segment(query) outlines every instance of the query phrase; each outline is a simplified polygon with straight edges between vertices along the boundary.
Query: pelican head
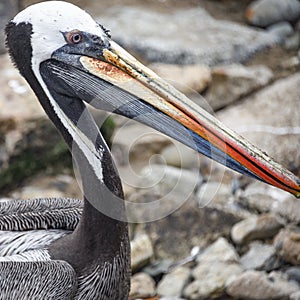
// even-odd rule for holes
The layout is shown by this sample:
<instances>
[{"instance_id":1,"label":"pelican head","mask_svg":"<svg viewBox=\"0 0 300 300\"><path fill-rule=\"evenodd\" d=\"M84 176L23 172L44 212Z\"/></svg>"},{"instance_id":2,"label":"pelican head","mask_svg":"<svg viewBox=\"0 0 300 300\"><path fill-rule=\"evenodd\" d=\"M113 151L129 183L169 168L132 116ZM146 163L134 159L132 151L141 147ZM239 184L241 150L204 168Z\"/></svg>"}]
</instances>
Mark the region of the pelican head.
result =
<instances>
[{"instance_id":1,"label":"pelican head","mask_svg":"<svg viewBox=\"0 0 300 300\"><path fill-rule=\"evenodd\" d=\"M72 4L59 1L46 1L29 7L22 11L6 27L8 51L16 65L32 87L49 116L65 135L71 137L91 153L95 152L87 129L83 130L78 127L78 123L85 106L84 101L98 109L113 112L141 122L158 130L234 170L270 184L300 197L300 180L272 160L268 156L222 124L211 115L202 109L138 61L111 39L104 27L95 22L89 14Z\"/></svg>"}]
</instances>

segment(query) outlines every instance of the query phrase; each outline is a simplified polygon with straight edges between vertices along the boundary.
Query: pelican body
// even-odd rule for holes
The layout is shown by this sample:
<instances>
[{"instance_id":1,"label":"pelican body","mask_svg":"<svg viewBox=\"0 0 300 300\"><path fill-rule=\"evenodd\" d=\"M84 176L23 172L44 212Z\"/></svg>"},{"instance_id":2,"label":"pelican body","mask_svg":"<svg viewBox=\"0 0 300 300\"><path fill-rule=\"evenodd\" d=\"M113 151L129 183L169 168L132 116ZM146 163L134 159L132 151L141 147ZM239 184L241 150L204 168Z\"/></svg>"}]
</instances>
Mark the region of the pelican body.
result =
<instances>
[{"instance_id":1,"label":"pelican body","mask_svg":"<svg viewBox=\"0 0 300 300\"><path fill-rule=\"evenodd\" d=\"M36 199L25 201L17 200L0 204L0 299L78 299L123 300L128 298L130 273L130 249L123 193L120 179L109 150L85 104L134 119L160 131L203 154L241 173L278 187L300 197L299 179L272 160L265 154L222 124L135 59L113 41L106 30L92 19L90 15L74 5L59 1L48 1L33 5L20 12L6 27L7 45L11 59L32 88L45 111L67 143L81 175L84 197L84 201L68 199Z\"/></svg>"}]
</instances>

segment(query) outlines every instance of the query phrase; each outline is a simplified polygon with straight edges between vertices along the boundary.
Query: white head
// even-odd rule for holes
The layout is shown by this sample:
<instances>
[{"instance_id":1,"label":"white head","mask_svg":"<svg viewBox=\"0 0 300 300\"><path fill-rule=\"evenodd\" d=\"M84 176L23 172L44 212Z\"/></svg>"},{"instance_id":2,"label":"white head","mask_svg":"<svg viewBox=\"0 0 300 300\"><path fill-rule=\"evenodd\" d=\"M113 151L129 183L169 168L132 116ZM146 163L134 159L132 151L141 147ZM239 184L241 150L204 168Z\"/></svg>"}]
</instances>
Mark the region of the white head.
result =
<instances>
[{"instance_id":1,"label":"white head","mask_svg":"<svg viewBox=\"0 0 300 300\"><path fill-rule=\"evenodd\" d=\"M15 24L24 23L28 23L32 25L32 29L31 44L33 53L32 54L32 67L34 71L39 66L40 62L50 58L53 52L63 46L66 42L62 33L77 30L103 37L105 36L103 29L96 23L90 15L83 10L73 4L61 1L48 1L32 5L28 7L15 16L16 17L12 20Z\"/></svg>"}]
</instances>

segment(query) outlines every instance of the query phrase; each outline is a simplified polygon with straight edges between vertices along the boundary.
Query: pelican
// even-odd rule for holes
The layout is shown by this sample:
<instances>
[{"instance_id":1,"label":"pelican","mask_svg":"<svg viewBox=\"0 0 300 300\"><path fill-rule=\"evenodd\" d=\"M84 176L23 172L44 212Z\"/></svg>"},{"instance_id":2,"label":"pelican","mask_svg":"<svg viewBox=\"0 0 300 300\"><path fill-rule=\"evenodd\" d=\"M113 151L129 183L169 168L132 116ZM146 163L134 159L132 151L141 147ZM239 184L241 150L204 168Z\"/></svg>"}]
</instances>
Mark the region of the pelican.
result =
<instances>
[{"instance_id":1,"label":"pelican","mask_svg":"<svg viewBox=\"0 0 300 300\"><path fill-rule=\"evenodd\" d=\"M58 199L48 199L18 200L0 203L0 299L80 299L123 300L128 298L130 278L130 247L122 186L110 152L85 104L88 104L98 109L116 113L143 123L176 139L182 143L236 171L300 196L300 181L291 173L273 161L265 154L222 124L139 62L112 40L107 30L96 22L86 12L71 4L59 1L48 1L30 6L18 14L6 27L7 45L11 59L33 90L43 108L66 142L78 167L82 180L84 200Z\"/></svg>"}]
</instances>

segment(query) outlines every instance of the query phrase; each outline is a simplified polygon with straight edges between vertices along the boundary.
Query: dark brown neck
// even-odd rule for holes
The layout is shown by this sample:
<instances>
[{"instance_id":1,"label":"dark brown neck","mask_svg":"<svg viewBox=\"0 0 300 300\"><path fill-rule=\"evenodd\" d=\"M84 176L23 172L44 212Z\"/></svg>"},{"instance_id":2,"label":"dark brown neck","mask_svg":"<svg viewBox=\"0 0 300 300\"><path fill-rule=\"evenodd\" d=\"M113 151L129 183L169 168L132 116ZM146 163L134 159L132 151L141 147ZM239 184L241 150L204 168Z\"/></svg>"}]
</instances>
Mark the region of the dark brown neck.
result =
<instances>
[{"instance_id":1,"label":"dark brown neck","mask_svg":"<svg viewBox=\"0 0 300 300\"><path fill-rule=\"evenodd\" d=\"M114 165L109 151L104 142L101 146L102 152L102 171L103 175L102 182L95 174L93 168L88 161L85 155L78 146L73 145L72 150L72 154L76 161L80 172L84 194L84 210L80 221L76 229L72 234L61 239L51 245L49 249L51 257L69 262L79 274L86 274L92 271L95 267L108 262L112 262L120 253L120 251L126 251L122 255L129 257L130 253L127 224L126 219L124 198L120 179ZM102 143L99 139L98 143Z\"/></svg>"}]
</instances>

